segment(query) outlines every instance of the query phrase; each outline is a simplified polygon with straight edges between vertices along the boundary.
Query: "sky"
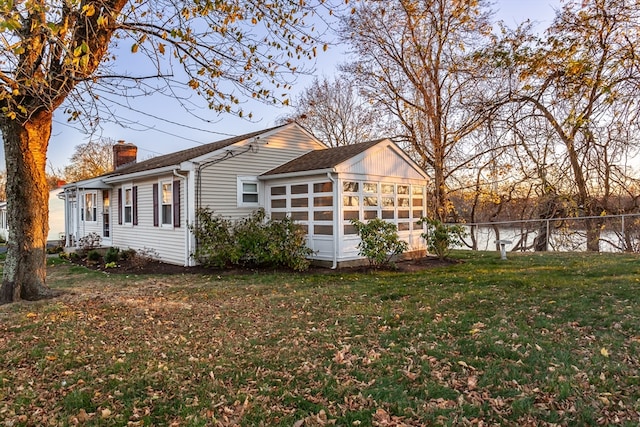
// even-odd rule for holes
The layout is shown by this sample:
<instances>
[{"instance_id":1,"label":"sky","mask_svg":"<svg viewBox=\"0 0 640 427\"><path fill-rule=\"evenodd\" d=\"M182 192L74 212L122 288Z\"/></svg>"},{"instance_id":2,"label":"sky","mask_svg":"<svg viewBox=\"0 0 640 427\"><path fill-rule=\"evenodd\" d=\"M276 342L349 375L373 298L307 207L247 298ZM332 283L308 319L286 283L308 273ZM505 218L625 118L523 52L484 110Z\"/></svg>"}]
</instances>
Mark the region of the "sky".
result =
<instances>
[{"instance_id":1,"label":"sky","mask_svg":"<svg viewBox=\"0 0 640 427\"><path fill-rule=\"evenodd\" d=\"M250 101L244 105L244 109L253 113L253 120L240 119L230 115L218 115L204 106L196 111L208 121L195 118L174 102L162 94L134 100L134 111L125 107L126 100L120 105L114 105L112 111L121 122L130 122L126 125L115 123L104 123L98 133L90 136L78 130L79 125L67 122L66 116L60 111L55 112L52 134L48 151L48 172L59 171L70 162L75 146L86 142L90 139L109 138L115 140L124 140L138 145L138 156L139 160L188 148L233 136L256 131L274 126L277 120L290 111L286 109ZM537 23L542 30L551 23L556 10L560 8L562 0L495 0L496 20L503 20L507 26L514 27L527 19ZM334 76L337 65L346 60L345 47L333 46L325 52L319 51L314 73L298 77L291 92L293 99L309 85L315 76ZM0 149L0 160L4 166L4 153Z\"/></svg>"}]
</instances>

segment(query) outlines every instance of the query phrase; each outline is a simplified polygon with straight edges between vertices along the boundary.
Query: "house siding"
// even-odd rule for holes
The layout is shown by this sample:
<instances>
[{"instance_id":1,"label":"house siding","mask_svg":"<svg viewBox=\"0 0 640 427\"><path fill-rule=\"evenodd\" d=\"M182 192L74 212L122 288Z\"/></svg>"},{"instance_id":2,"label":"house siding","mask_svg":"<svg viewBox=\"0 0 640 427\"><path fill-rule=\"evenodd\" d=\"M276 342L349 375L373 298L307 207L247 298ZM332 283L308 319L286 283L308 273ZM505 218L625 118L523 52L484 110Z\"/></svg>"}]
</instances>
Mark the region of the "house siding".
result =
<instances>
[{"instance_id":1,"label":"house siding","mask_svg":"<svg viewBox=\"0 0 640 427\"><path fill-rule=\"evenodd\" d=\"M217 214L233 219L245 217L260 207L264 207L264 185L259 182L259 201L257 205L248 207L238 206L238 177L245 176L257 176L305 153L323 147L297 128L291 128L271 136L261 138L258 142L250 141L234 147L236 155L202 168L200 174L200 188L195 191L201 195L198 207L211 209Z\"/></svg>"},{"instance_id":2,"label":"house siding","mask_svg":"<svg viewBox=\"0 0 640 427\"><path fill-rule=\"evenodd\" d=\"M132 248L138 251L148 249L162 261L173 264L186 265L185 233L187 225L184 200L186 191L184 180L176 180L175 176L168 174L148 179L131 181L114 186L111 215L112 219L112 246L122 249ZM179 227L154 226L153 211L153 185L166 180L179 182L180 188L180 201L179 205L181 222ZM130 186L138 186L137 195L137 207L138 221L137 225L123 224L117 224L118 212L121 208L118 198L118 189Z\"/></svg>"}]
</instances>

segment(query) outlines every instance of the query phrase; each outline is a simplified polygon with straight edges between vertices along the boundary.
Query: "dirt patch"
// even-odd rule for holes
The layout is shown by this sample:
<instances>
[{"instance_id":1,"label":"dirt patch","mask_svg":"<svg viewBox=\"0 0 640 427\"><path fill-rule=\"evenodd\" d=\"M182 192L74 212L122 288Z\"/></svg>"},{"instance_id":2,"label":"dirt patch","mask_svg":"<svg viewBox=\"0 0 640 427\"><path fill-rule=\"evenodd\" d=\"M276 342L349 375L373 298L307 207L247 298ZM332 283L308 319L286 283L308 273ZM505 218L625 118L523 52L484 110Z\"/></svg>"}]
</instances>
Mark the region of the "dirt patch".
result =
<instances>
[{"instance_id":1,"label":"dirt patch","mask_svg":"<svg viewBox=\"0 0 640 427\"><path fill-rule=\"evenodd\" d=\"M93 262L86 259L71 260L76 264L81 265L93 270L102 271L112 274L149 274L164 275L187 274L226 275L251 274L266 272L292 272L292 270L281 268L229 268L223 269L200 266L187 267L156 261L149 261L143 264L137 262L132 264L126 260L119 261L115 267L106 268L104 262L99 261ZM304 274L369 273L377 271L415 272L459 263L459 260L446 259L442 260L429 256L416 259L399 261L392 267L380 269L375 269L367 265L341 268L335 270L324 267L310 266L308 270L300 273Z\"/></svg>"}]
</instances>

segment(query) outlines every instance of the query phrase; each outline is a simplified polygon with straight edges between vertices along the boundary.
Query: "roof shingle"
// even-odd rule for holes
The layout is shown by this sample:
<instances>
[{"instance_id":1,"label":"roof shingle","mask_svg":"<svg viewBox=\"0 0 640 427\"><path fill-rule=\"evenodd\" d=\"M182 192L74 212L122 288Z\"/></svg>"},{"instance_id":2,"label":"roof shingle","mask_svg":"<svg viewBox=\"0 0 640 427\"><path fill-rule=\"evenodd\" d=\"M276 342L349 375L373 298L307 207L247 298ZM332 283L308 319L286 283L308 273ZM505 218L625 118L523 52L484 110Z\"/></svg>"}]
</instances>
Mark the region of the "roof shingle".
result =
<instances>
[{"instance_id":1,"label":"roof shingle","mask_svg":"<svg viewBox=\"0 0 640 427\"><path fill-rule=\"evenodd\" d=\"M140 162L127 164L113 171L102 176L116 176L161 168L174 165L178 165L183 162L229 146L241 141L255 137L287 125L282 125L258 131L199 146L164 155L159 156Z\"/></svg>"}]
</instances>

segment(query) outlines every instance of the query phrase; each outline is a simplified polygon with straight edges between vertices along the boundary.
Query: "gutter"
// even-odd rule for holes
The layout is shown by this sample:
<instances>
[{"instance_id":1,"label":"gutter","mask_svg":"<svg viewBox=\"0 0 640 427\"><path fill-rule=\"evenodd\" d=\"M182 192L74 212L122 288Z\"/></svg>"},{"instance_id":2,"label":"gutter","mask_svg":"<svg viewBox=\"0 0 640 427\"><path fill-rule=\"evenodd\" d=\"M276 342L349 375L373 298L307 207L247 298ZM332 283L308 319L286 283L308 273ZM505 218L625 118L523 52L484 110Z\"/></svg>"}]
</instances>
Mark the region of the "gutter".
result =
<instances>
[{"instance_id":1,"label":"gutter","mask_svg":"<svg viewBox=\"0 0 640 427\"><path fill-rule=\"evenodd\" d=\"M151 176L164 173L171 172L171 173L179 167L179 165L173 165L160 168L153 169L132 173L120 175L103 179L103 182L108 183L112 183L123 182L131 180L142 177Z\"/></svg>"},{"instance_id":2,"label":"gutter","mask_svg":"<svg viewBox=\"0 0 640 427\"><path fill-rule=\"evenodd\" d=\"M291 178L302 177L311 175L328 174L336 173L335 168L326 168L324 169L319 169L302 171L277 174L262 175L258 176L258 180L278 179L285 178ZM333 178L330 178L332 181L333 183Z\"/></svg>"},{"instance_id":3,"label":"gutter","mask_svg":"<svg viewBox=\"0 0 640 427\"><path fill-rule=\"evenodd\" d=\"M184 191L185 197L185 226L185 266L191 266L191 256L190 252L191 244L191 234L189 230L188 224L189 218L189 200L188 196L189 192L188 185L188 175L186 176L178 173L178 169L173 169L173 175L178 178L182 179L185 183Z\"/></svg>"}]
</instances>

